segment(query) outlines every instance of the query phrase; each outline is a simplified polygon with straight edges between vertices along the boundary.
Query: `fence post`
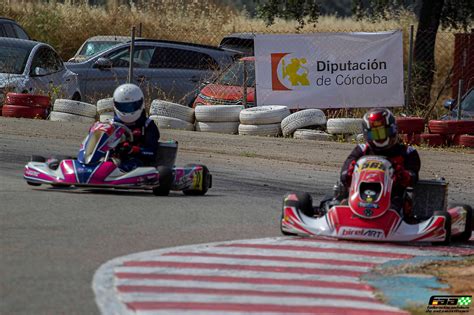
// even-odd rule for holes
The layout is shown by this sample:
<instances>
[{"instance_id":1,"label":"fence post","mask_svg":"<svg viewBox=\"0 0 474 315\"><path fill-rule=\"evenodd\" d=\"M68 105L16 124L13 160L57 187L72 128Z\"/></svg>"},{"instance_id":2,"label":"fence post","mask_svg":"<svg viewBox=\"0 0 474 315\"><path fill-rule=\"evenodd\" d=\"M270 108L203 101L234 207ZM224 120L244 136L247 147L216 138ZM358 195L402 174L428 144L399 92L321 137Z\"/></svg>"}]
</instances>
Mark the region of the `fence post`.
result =
<instances>
[{"instance_id":1,"label":"fence post","mask_svg":"<svg viewBox=\"0 0 474 315\"><path fill-rule=\"evenodd\" d=\"M129 65L129 71L127 83L132 83L133 79L133 70L134 54L135 36L135 28L133 25L131 32L130 54Z\"/></svg>"},{"instance_id":2,"label":"fence post","mask_svg":"<svg viewBox=\"0 0 474 315\"><path fill-rule=\"evenodd\" d=\"M142 37L142 23L140 22L139 24L138 37Z\"/></svg>"},{"instance_id":3,"label":"fence post","mask_svg":"<svg viewBox=\"0 0 474 315\"><path fill-rule=\"evenodd\" d=\"M248 79L247 70L247 65L246 60L243 60L243 82L242 86L243 90L243 104L244 108L247 108L247 77Z\"/></svg>"},{"instance_id":4,"label":"fence post","mask_svg":"<svg viewBox=\"0 0 474 315\"><path fill-rule=\"evenodd\" d=\"M461 100L462 96L463 83L463 79L460 79L458 85L457 102L457 110L458 108L457 116L457 120L460 120L461 118L461 114L462 110L461 106L462 106Z\"/></svg>"},{"instance_id":5,"label":"fence post","mask_svg":"<svg viewBox=\"0 0 474 315\"><path fill-rule=\"evenodd\" d=\"M414 29L414 25L410 25L409 44L409 55L408 59L407 80L406 86L405 101L405 108L410 108L411 98L411 87L412 75L413 55L413 45Z\"/></svg>"}]
</instances>

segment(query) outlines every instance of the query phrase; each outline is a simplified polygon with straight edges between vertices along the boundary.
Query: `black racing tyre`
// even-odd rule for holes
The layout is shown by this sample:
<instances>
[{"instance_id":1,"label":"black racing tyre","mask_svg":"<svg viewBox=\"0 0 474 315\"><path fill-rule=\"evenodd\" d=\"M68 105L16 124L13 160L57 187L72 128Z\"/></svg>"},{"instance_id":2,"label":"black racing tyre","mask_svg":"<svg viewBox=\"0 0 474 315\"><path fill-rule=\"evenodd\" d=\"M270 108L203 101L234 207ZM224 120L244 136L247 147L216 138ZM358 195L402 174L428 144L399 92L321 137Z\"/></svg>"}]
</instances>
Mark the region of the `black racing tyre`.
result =
<instances>
[{"instance_id":1,"label":"black racing tyre","mask_svg":"<svg viewBox=\"0 0 474 315\"><path fill-rule=\"evenodd\" d=\"M32 181L27 181L27 184L33 186L41 186L41 183L31 182Z\"/></svg>"},{"instance_id":2,"label":"black racing tyre","mask_svg":"<svg viewBox=\"0 0 474 315\"><path fill-rule=\"evenodd\" d=\"M168 196L173 182L173 173L171 169L171 168L164 166L161 166L157 167L159 174L159 186L153 188L153 191L154 195L159 196Z\"/></svg>"},{"instance_id":3,"label":"black racing tyre","mask_svg":"<svg viewBox=\"0 0 474 315\"><path fill-rule=\"evenodd\" d=\"M46 162L46 158L42 156L36 155L32 155L30 159L31 162Z\"/></svg>"},{"instance_id":4,"label":"black racing tyre","mask_svg":"<svg viewBox=\"0 0 474 315\"><path fill-rule=\"evenodd\" d=\"M52 156L47 160L48 166L51 169L56 170L59 166L60 162L63 160L69 159L73 159L74 158L69 156L63 155L56 155Z\"/></svg>"},{"instance_id":5,"label":"black racing tyre","mask_svg":"<svg viewBox=\"0 0 474 315\"><path fill-rule=\"evenodd\" d=\"M466 219L466 223L464 232L458 235L452 237L452 241L461 242L467 242L471 238L474 225L473 210L471 206L464 204L454 204L449 207L450 208L454 208L452 207L460 206L464 208L467 212Z\"/></svg>"},{"instance_id":6,"label":"black racing tyre","mask_svg":"<svg viewBox=\"0 0 474 315\"><path fill-rule=\"evenodd\" d=\"M189 164L184 167L188 167L201 166L203 169L202 188L201 190L193 189L187 189L182 192L186 195L195 195L193 196L200 195L204 195L207 193L208 189L212 187L212 176L209 171L207 167L204 165L193 164Z\"/></svg>"},{"instance_id":7,"label":"black racing tyre","mask_svg":"<svg viewBox=\"0 0 474 315\"><path fill-rule=\"evenodd\" d=\"M284 202L284 206L288 205L289 206L295 206L302 211L305 215L310 217L314 216L313 202L312 198L310 194L306 192L299 192L295 193L290 193L295 194L298 199L298 201L289 200ZM286 194L288 195L285 195L284 200L290 195L290 194Z\"/></svg>"},{"instance_id":8,"label":"black racing tyre","mask_svg":"<svg viewBox=\"0 0 474 315\"><path fill-rule=\"evenodd\" d=\"M450 214L446 211L435 211L433 215L436 216L443 216L446 218L445 223L446 236L444 240L445 241L433 242L431 243L434 245L449 245L451 241L451 218Z\"/></svg>"}]
</instances>

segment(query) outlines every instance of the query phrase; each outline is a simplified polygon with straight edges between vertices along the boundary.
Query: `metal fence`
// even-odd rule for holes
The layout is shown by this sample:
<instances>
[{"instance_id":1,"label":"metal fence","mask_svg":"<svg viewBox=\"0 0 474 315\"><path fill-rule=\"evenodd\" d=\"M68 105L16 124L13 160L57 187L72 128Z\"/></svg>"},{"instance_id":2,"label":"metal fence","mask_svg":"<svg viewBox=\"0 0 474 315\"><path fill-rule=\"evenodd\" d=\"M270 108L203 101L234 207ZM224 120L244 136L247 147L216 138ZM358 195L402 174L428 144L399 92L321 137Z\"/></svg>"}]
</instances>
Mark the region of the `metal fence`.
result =
<instances>
[{"instance_id":1,"label":"metal fence","mask_svg":"<svg viewBox=\"0 0 474 315\"><path fill-rule=\"evenodd\" d=\"M136 37L133 54L129 54L131 34L116 34L122 36L104 36L96 37L84 43L77 43L78 52L73 56L67 56L66 68L78 74L78 83L81 99L93 103L102 98L110 97L115 87L122 83L129 81L139 84L145 92L148 104L154 99L158 98L175 102L189 106L196 102L211 104L243 104L250 106L255 105L255 94L253 89L255 82L254 66L251 58L238 62L241 57L253 55L253 33L240 33L234 36L224 36L219 32L198 34L190 34L193 43L183 43L161 40L146 40L140 37L142 31L140 23L135 30ZM473 66L473 57L466 62L466 49L472 49L473 44L467 48L455 44L456 35L451 32L440 32L435 35L436 39L434 49L425 48L418 42L413 55L409 52L416 42L416 34L412 34L414 42L410 45L410 30L404 30L404 48L405 80L407 96L406 103L412 108L422 109L423 113L438 116L444 113L441 103L448 98L457 96L457 80L463 78L465 83L463 92L472 86ZM4 83L0 91L4 93L10 90L52 94L53 92L60 96L71 97L71 94L64 93L61 87L56 86L56 81L46 79L58 73L45 63L44 67L35 60L37 69L24 69L25 75L32 74L31 82L19 88L12 83ZM0 49L0 67L5 68L19 62L14 55L6 53L7 49ZM429 54L433 54L434 65L431 72L426 73L417 68L416 59L429 59ZM0 40L2 47L18 45L15 40ZM419 99L423 90L429 89L427 98ZM42 58L33 51L31 59ZM223 46L224 50L209 45L208 43ZM350 32L351 30L334 29L335 32ZM455 46L465 52L455 52ZM171 30L168 38L174 38ZM373 31L382 31L374 26ZM13 77L11 73L3 77ZM24 67L32 65L25 62ZM200 93L204 87L206 93Z\"/></svg>"}]
</instances>

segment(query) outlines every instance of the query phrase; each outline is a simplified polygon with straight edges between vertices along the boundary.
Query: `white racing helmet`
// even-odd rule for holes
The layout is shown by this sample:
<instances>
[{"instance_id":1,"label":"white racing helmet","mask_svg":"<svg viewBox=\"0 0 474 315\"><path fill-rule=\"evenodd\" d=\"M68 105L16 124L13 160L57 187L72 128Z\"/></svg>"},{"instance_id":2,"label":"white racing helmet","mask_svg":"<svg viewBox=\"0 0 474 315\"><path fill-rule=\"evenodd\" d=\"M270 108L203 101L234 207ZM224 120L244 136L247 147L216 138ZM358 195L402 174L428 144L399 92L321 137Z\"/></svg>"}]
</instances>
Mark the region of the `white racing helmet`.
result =
<instances>
[{"instance_id":1,"label":"white racing helmet","mask_svg":"<svg viewBox=\"0 0 474 315\"><path fill-rule=\"evenodd\" d=\"M116 115L122 122L127 123L133 123L139 119L144 109L144 94L138 86L134 84L123 84L116 88L113 95L114 107L114 111Z\"/></svg>"}]
</instances>

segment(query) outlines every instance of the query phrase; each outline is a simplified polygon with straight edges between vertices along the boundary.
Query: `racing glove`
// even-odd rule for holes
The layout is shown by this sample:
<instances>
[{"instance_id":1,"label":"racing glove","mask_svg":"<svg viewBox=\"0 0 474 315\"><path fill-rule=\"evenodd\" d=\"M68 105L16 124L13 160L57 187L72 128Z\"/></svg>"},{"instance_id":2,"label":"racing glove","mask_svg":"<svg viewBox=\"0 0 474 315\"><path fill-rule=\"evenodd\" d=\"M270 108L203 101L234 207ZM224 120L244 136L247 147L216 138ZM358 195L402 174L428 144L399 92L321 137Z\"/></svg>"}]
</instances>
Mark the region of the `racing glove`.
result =
<instances>
[{"instance_id":1,"label":"racing glove","mask_svg":"<svg viewBox=\"0 0 474 315\"><path fill-rule=\"evenodd\" d=\"M414 179L413 173L405 169L399 164L398 164L395 169L395 182L400 185L404 187L411 187L413 184L413 177Z\"/></svg>"},{"instance_id":2,"label":"racing glove","mask_svg":"<svg viewBox=\"0 0 474 315\"><path fill-rule=\"evenodd\" d=\"M341 181L347 189L350 185L352 180L352 176L355 168L356 162L354 159L349 165L347 169L347 170L342 171L341 176Z\"/></svg>"},{"instance_id":3,"label":"racing glove","mask_svg":"<svg viewBox=\"0 0 474 315\"><path fill-rule=\"evenodd\" d=\"M122 154L136 154L140 153L141 150L139 146L131 146L129 142L124 142L119 149L119 152Z\"/></svg>"}]
</instances>

